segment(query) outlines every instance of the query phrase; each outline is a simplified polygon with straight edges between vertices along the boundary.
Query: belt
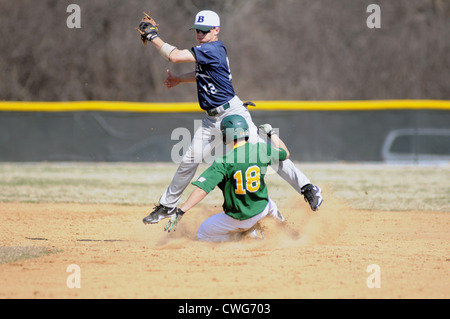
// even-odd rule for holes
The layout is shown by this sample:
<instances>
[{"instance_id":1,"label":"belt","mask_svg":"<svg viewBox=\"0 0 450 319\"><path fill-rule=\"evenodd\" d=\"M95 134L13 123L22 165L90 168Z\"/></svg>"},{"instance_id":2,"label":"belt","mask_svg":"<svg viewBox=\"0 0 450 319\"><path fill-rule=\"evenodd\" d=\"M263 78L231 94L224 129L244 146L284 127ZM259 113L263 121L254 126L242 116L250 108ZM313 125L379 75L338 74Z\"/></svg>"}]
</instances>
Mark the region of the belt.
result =
<instances>
[{"instance_id":1,"label":"belt","mask_svg":"<svg viewBox=\"0 0 450 319\"><path fill-rule=\"evenodd\" d=\"M214 116L224 112L226 110L230 108L230 104L228 103L227 103L223 105L212 109L205 110L209 116Z\"/></svg>"}]
</instances>

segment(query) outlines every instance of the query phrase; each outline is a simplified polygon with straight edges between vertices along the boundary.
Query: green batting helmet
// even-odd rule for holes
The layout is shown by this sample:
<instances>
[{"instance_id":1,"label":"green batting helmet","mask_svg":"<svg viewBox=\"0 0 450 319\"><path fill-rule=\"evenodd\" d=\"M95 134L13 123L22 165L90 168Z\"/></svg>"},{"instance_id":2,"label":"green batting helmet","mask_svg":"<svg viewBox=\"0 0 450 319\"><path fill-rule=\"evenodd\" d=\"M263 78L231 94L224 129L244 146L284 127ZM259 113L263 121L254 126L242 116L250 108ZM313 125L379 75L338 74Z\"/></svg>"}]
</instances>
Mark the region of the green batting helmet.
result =
<instances>
[{"instance_id":1,"label":"green batting helmet","mask_svg":"<svg viewBox=\"0 0 450 319\"><path fill-rule=\"evenodd\" d=\"M237 115L231 115L225 117L222 121L220 126L223 137L223 142L226 144L234 140L241 138L245 138L246 141L249 136L249 127L246 121L243 116Z\"/></svg>"}]
</instances>

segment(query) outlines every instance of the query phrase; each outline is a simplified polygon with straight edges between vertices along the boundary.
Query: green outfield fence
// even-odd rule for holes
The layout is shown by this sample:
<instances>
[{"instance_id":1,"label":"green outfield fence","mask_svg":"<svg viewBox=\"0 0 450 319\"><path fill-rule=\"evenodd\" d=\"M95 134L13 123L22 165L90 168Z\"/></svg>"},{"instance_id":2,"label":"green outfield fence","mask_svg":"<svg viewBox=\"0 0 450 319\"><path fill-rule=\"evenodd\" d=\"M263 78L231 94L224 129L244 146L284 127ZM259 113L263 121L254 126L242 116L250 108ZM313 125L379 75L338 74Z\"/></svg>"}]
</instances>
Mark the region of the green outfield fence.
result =
<instances>
[{"instance_id":1,"label":"green outfield fence","mask_svg":"<svg viewBox=\"0 0 450 319\"><path fill-rule=\"evenodd\" d=\"M179 141L177 136L171 136L176 128L187 128L192 135L196 122L204 117L197 103L191 102L163 103L152 103L105 101L42 102L1 101L0 106L0 161L173 161L172 150ZM372 100L368 101L252 101L257 105L249 107L255 125L269 123L280 130L280 135L290 148L292 160L313 162L344 161L388 161L426 162L431 161L448 162L450 158L450 100Z\"/></svg>"}]
</instances>

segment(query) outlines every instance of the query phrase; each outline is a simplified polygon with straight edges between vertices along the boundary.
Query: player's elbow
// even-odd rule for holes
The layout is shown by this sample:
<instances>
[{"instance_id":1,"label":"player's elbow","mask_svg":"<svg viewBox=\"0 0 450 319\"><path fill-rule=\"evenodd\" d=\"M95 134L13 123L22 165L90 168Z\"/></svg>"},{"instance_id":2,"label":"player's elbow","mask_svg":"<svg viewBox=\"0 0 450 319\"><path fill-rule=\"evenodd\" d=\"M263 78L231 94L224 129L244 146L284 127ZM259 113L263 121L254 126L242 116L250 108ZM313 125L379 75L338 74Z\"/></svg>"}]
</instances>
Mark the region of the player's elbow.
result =
<instances>
[{"instance_id":1,"label":"player's elbow","mask_svg":"<svg viewBox=\"0 0 450 319\"><path fill-rule=\"evenodd\" d=\"M195 59L188 49L182 50L176 49L172 51L169 56L169 61L176 64L180 63L189 62L195 62Z\"/></svg>"},{"instance_id":2,"label":"player's elbow","mask_svg":"<svg viewBox=\"0 0 450 319\"><path fill-rule=\"evenodd\" d=\"M175 64L181 63L184 62L179 56L175 54L171 54L169 57L169 61Z\"/></svg>"}]
</instances>

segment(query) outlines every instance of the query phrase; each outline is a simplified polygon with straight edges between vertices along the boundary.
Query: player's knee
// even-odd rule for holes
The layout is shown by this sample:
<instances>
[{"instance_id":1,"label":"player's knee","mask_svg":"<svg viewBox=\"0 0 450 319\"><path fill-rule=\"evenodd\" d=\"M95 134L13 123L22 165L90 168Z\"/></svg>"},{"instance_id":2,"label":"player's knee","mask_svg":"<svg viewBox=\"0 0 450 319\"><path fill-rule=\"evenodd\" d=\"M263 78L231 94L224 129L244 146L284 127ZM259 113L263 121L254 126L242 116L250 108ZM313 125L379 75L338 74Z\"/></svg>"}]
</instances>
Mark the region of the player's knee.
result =
<instances>
[{"instance_id":1,"label":"player's knee","mask_svg":"<svg viewBox=\"0 0 450 319\"><path fill-rule=\"evenodd\" d=\"M197 232L197 239L201 240L202 241L211 241L210 239L211 235L207 227L206 227L203 222L198 229Z\"/></svg>"}]
</instances>

